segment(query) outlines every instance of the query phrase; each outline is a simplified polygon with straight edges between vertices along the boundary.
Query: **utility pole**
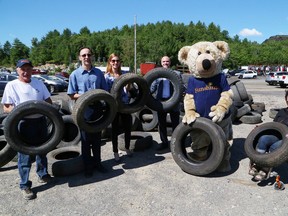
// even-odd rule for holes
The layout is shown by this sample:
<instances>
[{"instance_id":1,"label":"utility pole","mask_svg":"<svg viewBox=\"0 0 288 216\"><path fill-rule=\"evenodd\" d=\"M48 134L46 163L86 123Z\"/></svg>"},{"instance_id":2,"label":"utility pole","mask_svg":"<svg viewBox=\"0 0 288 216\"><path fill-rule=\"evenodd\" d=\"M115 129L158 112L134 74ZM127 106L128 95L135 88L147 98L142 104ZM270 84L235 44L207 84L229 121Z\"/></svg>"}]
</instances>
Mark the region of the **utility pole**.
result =
<instances>
[{"instance_id":1,"label":"utility pole","mask_svg":"<svg viewBox=\"0 0 288 216\"><path fill-rule=\"evenodd\" d=\"M134 70L136 75L137 71L137 52L136 45L137 47L136 38L136 18L137 18L135 14L134 19Z\"/></svg>"}]
</instances>

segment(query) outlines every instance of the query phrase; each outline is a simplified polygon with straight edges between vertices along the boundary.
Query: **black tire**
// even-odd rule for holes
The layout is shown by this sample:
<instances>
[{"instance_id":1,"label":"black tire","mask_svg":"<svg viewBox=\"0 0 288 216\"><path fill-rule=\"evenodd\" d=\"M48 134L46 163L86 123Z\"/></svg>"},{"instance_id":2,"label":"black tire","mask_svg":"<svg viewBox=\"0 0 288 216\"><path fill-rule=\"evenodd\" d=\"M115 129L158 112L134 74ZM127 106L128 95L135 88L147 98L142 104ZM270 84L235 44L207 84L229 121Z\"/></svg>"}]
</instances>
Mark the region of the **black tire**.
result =
<instances>
[{"instance_id":1,"label":"black tire","mask_svg":"<svg viewBox=\"0 0 288 216\"><path fill-rule=\"evenodd\" d=\"M10 162L17 154L17 152L8 144L4 135L1 135L0 138L0 167L2 167ZM0 129L2 132L0 133L3 133L3 129Z\"/></svg>"},{"instance_id":2,"label":"black tire","mask_svg":"<svg viewBox=\"0 0 288 216\"><path fill-rule=\"evenodd\" d=\"M193 75L193 74L188 73L184 73L181 75L183 84L185 88L186 89L187 89L188 83L189 78L194 76Z\"/></svg>"},{"instance_id":3,"label":"black tire","mask_svg":"<svg viewBox=\"0 0 288 216\"><path fill-rule=\"evenodd\" d=\"M282 163L287 161L288 159L288 139L286 136L288 133L288 128L286 125L276 122L269 122L267 123L263 123L263 124L256 127L249 133L244 144L244 149L248 157L249 158L258 165L260 166L267 167L275 167L282 164ZM261 154L256 151L255 148L260 137L266 134L266 135L271 134L277 136L278 138L283 140L282 144L279 148L272 152L271 153Z\"/></svg>"},{"instance_id":4,"label":"black tire","mask_svg":"<svg viewBox=\"0 0 288 216\"><path fill-rule=\"evenodd\" d=\"M58 110L59 110L60 114L65 115L70 115L71 113L68 106L68 101L67 101L60 99L61 100L57 100L53 101L53 105L55 105Z\"/></svg>"},{"instance_id":5,"label":"black tire","mask_svg":"<svg viewBox=\"0 0 288 216\"><path fill-rule=\"evenodd\" d=\"M0 124L4 125L3 124L5 123L3 122L4 120L8 115L8 113L1 113L0 116ZM3 133L5 132L3 131L2 131ZM1 133L1 135L2 135L2 134Z\"/></svg>"},{"instance_id":6,"label":"black tire","mask_svg":"<svg viewBox=\"0 0 288 216\"><path fill-rule=\"evenodd\" d=\"M33 100L31 101L27 101L20 104L13 109L5 119L4 136L5 134L6 139L9 144L14 150L28 155L45 154L52 150L59 144L63 137L64 125L63 120L60 114L57 109L56 109L50 104L44 101L39 101ZM33 114L40 114L46 117L50 124L51 129L48 134L49 138L44 141L36 145L32 145L24 141L21 135L18 130L18 125L21 120L26 116L30 115Z\"/></svg>"},{"instance_id":7,"label":"black tire","mask_svg":"<svg viewBox=\"0 0 288 216\"><path fill-rule=\"evenodd\" d=\"M151 109L155 110L156 111L163 111L168 112L172 110L177 106L178 106L183 97L183 91L184 91L182 79L176 72L171 69L161 68L156 68L149 71L149 72L145 74L144 79L147 79L146 80L150 89L151 85L156 79L161 78L165 78L169 80L173 86L173 92L171 96L168 100L162 101L155 99L152 94L148 94L147 106Z\"/></svg>"},{"instance_id":8,"label":"black tire","mask_svg":"<svg viewBox=\"0 0 288 216\"><path fill-rule=\"evenodd\" d=\"M147 83L145 79L142 77L136 74L132 73L125 73L115 80L112 86L111 90L111 94L115 99L117 103L118 107L118 112L123 113L130 113L130 114L138 111L143 108L147 101L149 93L149 88ZM137 92L134 97L129 101L132 101L128 104L123 103L122 98L122 89L128 84L133 84L138 87L137 88Z\"/></svg>"},{"instance_id":9,"label":"black tire","mask_svg":"<svg viewBox=\"0 0 288 216\"><path fill-rule=\"evenodd\" d=\"M257 112L260 114L262 114L265 110L265 103L263 102L253 102L255 103L251 104L252 111L256 111Z\"/></svg>"},{"instance_id":10,"label":"black tire","mask_svg":"<svg viewBox=\"0 0 288 216\"><path fill-rule=\"evenodd\" d=\"M133 151L142 151L147 149L151 147L153 143L153 139L151 134L146 132L138 131L132 131L131 134L130 148L129 149ZM124 133L123 133L118 136L118 148L123 151L125 151L125 146Z\"/></svg>"},{"instance_id":11,"label":"black tire","mask_svg":"<svg viewBox=\"0 0 288 216\"><path fill-rule=\"evenodd\" d=\"M281 108L271 108L269 112L269 117L273 119L274 119Z\"/></svg>"},{"instance_id":12,"label":"black tire","mask_svg":"<svg viewBox=\"0 0 288 216\"><path fill-rule=\"evenodd\" d=\"M242 103L242 100L236 86L234 85L233 85L230 87L233 93L233 101L237 102L241 101Z\"/></svg>"},{"instance_id":13,"label":"black tire","mask_svg":"<svg viewBox=\"0 0 288 216\"><path fill-rule=\"evenodd\" d=\"M239 117L239 121L243 122L241 123L250 124L257 124L262 122L262 115L256 112L252 111L251 111L247 113L240 118Z\"/></svg>"},{"instance_id":14,"label":"black tire","mask_svg":"<svg viewBox=\"0 0 288 216\"><path fill-rule=\"evenodd\" d=\"M64 115L62 117L64 124L64 130L63 137L61 141L57 146L57 148L60 148L70 146L78 145L80 141L81 137L80 129L78 127L74 121L71 115Z\"/></svg>"},{"instance_id":15,"label":"black tire","mask_svg":"<svg viewBox=\"0 0 288 216\"><path fill-rule=\"evenodd\" d=\"M237 118L237 114L238 110L236 106L233 104L232 104L229 109L231 114L231 121L234 122Z\"/></svg>"},{"instance_id":16,"label":"black tire","mask_svg":"<svg viewBox=\"0 0 288 216\"><path fill-rule=\"evenodd\" d=\"M240 82L240 80L238 79L229 79L227 80L230 87L234 85L238 82Z\"/></svg>"},{"instance_id":17,"label":"black tire","mask_svg":"<svg viewBox=\"0 0 288 216\"><path fill-rule=\"evenodd\" d=\"M244 107L244 105L243 101L233 101L233 105L237 108L241 108L243 105Z\"/></svg>"},{"instance_id":18,"label":"black tire","mask_svg":"<svg viewBox=\"0 0 288 216\"><path fill-rule=\"evenodd\" d=\"M82 172L84 169L84 165L83 160L81 156L81 148L76 146L68 146L70 147L65 147L57 149L55 149L51 151L47 154L48 166L48 173L56 177L60 177L72 175Z\"/></svg>"},{"instance_id":19,"label":"black tire","mask_svg":"<svg viewBox=\"0 0 288 216\"><path fill-rule=\"evenodd\" d=\"M176 128L173 133L171 138L170 147L173 158L180 168L184 171L190 174L200 176L206 175L211 173L217 169L222 161L224 156L225 144L226 140L225 135L221 127L207 118L200 117L196 119L196 121L190 125L184 124L181 122ZM192 160L187 157L187 153L185 145L185 141L189 133L195 131L195 129L205 131L209 135L211 140L213 140L212 145L212 151L209 157L204 161L196 161Z\"/></svg>"},{"instance_id":20,"label":"black tire","mask_svg":"<svg viewBox=\"0 0 288 216\"><path fill-rule=\"evenodd\" d=\"M246 101L249 100L249 96L246 90L246 88L243 82L239 82L235 83L235 85L237 88L239 94L242 101Z\"/></svg>"},{"instance_id":21,"label":"black tire","mask_svg":"<svg viewBox=\"0 0 288 216\"><path fill-rule=\"evenodd\" d=\"M87 131L85 132L92 133L99 132L106 128L110 124L111 124L116 114L117 110L117 104L114 98L111 94L106 91L99 89L93 89L95 90L90 90L86 92L78 98L73 108L72 115L74 121L78 126L82 130ZM100 113L98 117L92 121L86 121L84 117L85 110L87 109L89 105L94 103L101 104L101 111L98 105L97 111L99 109Z\"/></svg>"},{"instance_id":22,"label":"black tire","mask_svg":"<svg viewBox=\"0 0 288 216\"><path fill-rule=\"evenodd\" d=\"M140 120L141 128L140 126L141 130L146 131L146 132L151 131L157 127L158 123L158 117L157 112L145 106L145 107L136 113L136 117ZM152 118L150 119L146 119L144 118L146 114L152 115Z\"/></svg>"},{"instance_id":23,"label":"black tire","mask_svg":"<svg viewBox=\"0 0 288 216\"><path fill-rule=\"evenodd\" d=\"M244 104L242 107L238 108L236 117L239 118L240 118L245 115L251 111L251 107L247 104Z\"/></svg>"}]
</instances>

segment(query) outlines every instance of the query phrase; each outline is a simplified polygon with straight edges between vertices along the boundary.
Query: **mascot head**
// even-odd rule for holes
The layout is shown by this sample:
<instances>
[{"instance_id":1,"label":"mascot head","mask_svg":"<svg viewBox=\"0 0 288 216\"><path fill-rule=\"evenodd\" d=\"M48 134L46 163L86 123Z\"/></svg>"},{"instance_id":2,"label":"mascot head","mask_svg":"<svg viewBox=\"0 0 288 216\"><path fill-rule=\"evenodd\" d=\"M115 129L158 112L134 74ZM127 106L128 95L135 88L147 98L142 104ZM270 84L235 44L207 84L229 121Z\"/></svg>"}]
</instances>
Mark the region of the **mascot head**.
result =
<instances>
[{"instance_id":1,"label":"mascot head","mask_svg":"<svg viewBox=\"0 0 288 216\"><path fill-rule=\"evenodd\" d=\"M212 77L216 75L222 71L222 64L223 60L225 60L229 57L230 51L229 47L227 43L223 41L219 41L211 42L202 41L195 44L191 46L185 46L181 48L178 54L178 58L180 62L187 65L189 69L190 73L192 73L195 77L202 78L207 78Z\"/></svg>"}]
</instances>

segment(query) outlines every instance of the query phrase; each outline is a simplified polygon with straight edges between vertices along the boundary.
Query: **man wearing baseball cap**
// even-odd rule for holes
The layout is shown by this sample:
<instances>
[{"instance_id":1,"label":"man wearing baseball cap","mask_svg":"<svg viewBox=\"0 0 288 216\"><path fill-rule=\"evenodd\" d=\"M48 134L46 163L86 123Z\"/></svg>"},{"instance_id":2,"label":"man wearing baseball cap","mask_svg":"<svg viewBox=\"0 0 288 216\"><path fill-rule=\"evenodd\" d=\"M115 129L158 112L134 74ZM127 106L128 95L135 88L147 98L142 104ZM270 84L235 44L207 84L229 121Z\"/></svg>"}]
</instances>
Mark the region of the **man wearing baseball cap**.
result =
<instances>
[{"instance_id":1,"label":"man wearing baseball cap","mask_svg":"<svg viewBox=\"0 0 288 216\"><path fill-rule=\"evenodd\" d=\"M26 59L22 59L18 60L16 67L19 68L20 68L24 65L27 64L31 66L33 68L32 62L30 60Z\"/></svg>"},{"instance_id":2,"label":"man wearing baseball cap","mask_svg":"<svg viewBox=\"0 0 288 216\"><path fill-rule=\"evenodd\" d=\"M33 66L31 61L27 59L21 59L17 62L16 67L18 75L18 79L8 82L4 90L4 91L1 103L3 104L3 109L6 114L12 111L14 107L26 101L32 100L36 100L45 101L52 104L49 91L42 81L32 77L32 72ZM36 194L31 190L32 183L29 179L29 175L33 158L29 155L24 154L18 152L18 169L20 177L20 188L22 192L24 199L29 200L36 198ZM19 126L19 131L22 135L29 139L37 141L38 138L42 138L38 134L47 134L47 126L45 118L41 116L42 117L26 118L20 121ZM38 176L38 183L46 183L51 180L51 176L47 173L47 160L46 155L35 155L36 163L36 172Z\"/></svg>"}]
</instances>

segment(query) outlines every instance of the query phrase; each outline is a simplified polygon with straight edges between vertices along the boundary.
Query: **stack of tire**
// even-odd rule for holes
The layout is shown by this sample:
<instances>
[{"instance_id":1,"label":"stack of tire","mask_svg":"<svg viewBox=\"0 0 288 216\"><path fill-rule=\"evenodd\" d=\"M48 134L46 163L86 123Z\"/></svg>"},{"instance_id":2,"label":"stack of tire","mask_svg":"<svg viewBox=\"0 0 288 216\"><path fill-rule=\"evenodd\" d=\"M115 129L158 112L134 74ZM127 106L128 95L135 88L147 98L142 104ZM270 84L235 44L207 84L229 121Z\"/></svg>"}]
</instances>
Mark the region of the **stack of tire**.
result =
<instances>
[{"instance_id":1,"label":"stack of tire","mask_svg":"<svg viewBox=\"0 0 288 216\"><path fill-rule=\"evenodd\" d=\"M249 124L254 124L261 123L262 121L262 114L265 110L265 104L262 102L254 102L251 94L248 94L248 93L245 87L244 83L239 80L236 80L232 82L231 81L230 86L233 92L233 103L230 109L232 121L234 123L239 122Z\"/></svg>"},{"instance_id":2,"label":"stack of tire","mask_svg":"<svg viewBox=\"0 0 288 216\"><path fill-rule=\"evenodd\" d=\"M65 101L59 100L61 101L56 101L51 105L42 101L29 101L21 104L13 109L13 111L9 114L1 114L0 137L0 167L2 167L10 162L14 157L17 161L17 152L19 152L33 156L40 154L47 154L48 164L48 172L55 176L63 176L75 174L83 170L83 166L81 158L81 151L79 146L80 136L80 132L78 127L74 122L70 113L69 109L67 109ZM26 142L18 131L18 123L26 116L36 114L36 113L45 116L47 120L48 134L49 137L44 142L37 145L30 145L30 143Z\"/></svg>"},{"instance_id":3,"label":"stack of tire","mask_svg":"<svg viewBox=\"0 0 288 216\"><path fill-rule=\"evenodd\" d=\"M174 88L174 92L170 99L164 102L160 102L153 97L148 97L150 98L147 104L140 110L134 114L139 123L138 129L146 132L153 131L157 128L158 124L158 120L157 111L164 110L168 112L178 106L179 102L182 106L183 102L183 90L184 92L183 86L186 88L189 77L193 75L189 74L182 74L181 77L174 71L170 69L160 68L155 68L145 74L144 79L146 79L149 87L156 79L161 78L165 78L169 80L172 84ZM171 119L169 113L168 113L166 118L167 124L167 131L168 137L172 135ZM182 119L183 111L180 115L180 120Z\"/></svg>"}]
</instances>

